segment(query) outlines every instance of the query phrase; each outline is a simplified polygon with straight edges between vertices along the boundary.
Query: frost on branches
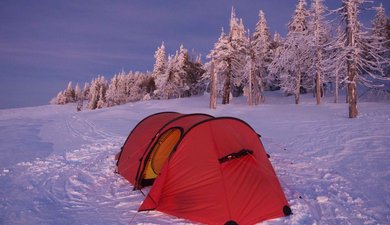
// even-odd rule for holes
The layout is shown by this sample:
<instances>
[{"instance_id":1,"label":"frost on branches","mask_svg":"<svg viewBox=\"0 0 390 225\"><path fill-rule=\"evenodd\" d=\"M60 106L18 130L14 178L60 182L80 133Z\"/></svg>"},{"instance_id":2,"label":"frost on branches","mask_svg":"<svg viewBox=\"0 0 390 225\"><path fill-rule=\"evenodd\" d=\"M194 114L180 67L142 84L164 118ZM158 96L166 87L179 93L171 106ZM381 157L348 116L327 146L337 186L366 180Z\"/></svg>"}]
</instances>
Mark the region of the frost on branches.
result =
<instances>
[{"instance_id":1,"label":"frost on branches","mask_svg":"<svg viewBox=\"0 0 390 225\"><path fill-rule=\"evenodd\" d=\"M313 40L312 42L312 46L314 50L312 53L314 54L313 57L312 65L308 73L314 75L313 84L314 84L313 91L316 98L316 103L319 105L324 94L324 85L328 80L329 74L332 69L332 62L329 62L329 53L325 51L327 46L330 41L329 30L330 32L330 24L326 21L325 16L328 12L328 11L324 4L324 0L313 0L312 3L311 15L309 24L310 34Z\"/></svg>"},{"instance_id":2,"label":"frost on branches","mask_svg":"<svg viewBox=\"0 0 390 225\"><path fill-rule=\"evenodd\" d=\"M373 45L377 47L377 54L385 59L381 64L385 77L390 77L390 65L389 61L390 57L390 19L386 16L385 9L381 3L380 6L375 8L376 12L375 18L372 21L372 36L371 41ZM388 86L387 88L390 92L390 87L389 82L387 82Z\"/></svg>"},{"instance_id":3,"label":"frost on branches","mask_svg":"<svg viewBox=\"0 0 390 225\"><path fill-rule=\"evenodd\" d=\"M166 68L165 53L165 49L164 42L162 42L161 46L157 49L154 56L155 60L155 62L153 72L153 76L156 80L156 83L158 77L165 73Z\"/></svg>"},{"instance_id":4,"label":"frost on branches","mask_svg":"<svg viewBox=\"0 0 390 225\"><path fill-rule=\"evenodd\" d=\"M99 76L91 81L91 83L85 83L83 90L82 91L77 83L74 91L70 82L67 89L59 93L51 102L53 104L57 104L78 103L77 108L78 112L83 109L84 101L87 101L85 107L92 110L100 108L111 107L117 105L125 104L125 103L147 99L145 96L150 94L154 89L154 82L151 74L145 74L138 72L130 72L126 74L122 71L120 74L116 74L109 83L103 76Z\"/></svg>"},{"instance_id":5,"label":"frost on branches","mask_svg":"<svg viewBox=\"0 0 390 225\"><path fill-rule=\"evenodd\" d=\"M193 95L201 94L204 89L201 85L197 85L200 79L204 72L201 65L199 58L193 61L190 57L187 49L185 49L183 45L181 45L179 51L176 51L175 55L169 55L167 59L165 65L164 63L165 68L157 70L156 66L158 67L162 64L158 62L165 62L165 57L164 59L156 57L155 70L153 71L160 71L159 73L155 72L153 76L155 80L156 89L154 91L152 97L156 99L169 99L174 98L189 97ZM165 54L158 54L162 47L157 50L156 55L160 55L161 58Z\"/></svg>"},{"instance_id":6,"label":"frost on branches","mask_svg":"<svg viewBox=\"0 0 390 225\"><path fill-rule=\"evenodd\" d=\"M298 104L300 97L300 92L309 87L312 83L308 78L307 72L311 65L311 56L313 51L312 47L313 40L309 32L308 21L309 14L305 7L306 7L306 0L300 0L295 10L292 20L288 26L288 33L283 45L280 50L275 56L269 67L271 73L278 75L280 80L280 86L286 95L295 95L295 103Z\"/></svg>"},{"instance_id":7,"label":"frost on branches","mask_svg":"<svg viewBox=\"0 0 390 225\"><path fill-rule=\"evenodd\" d=\"M129 72L127 74L123 71L113 76L109 83L103 76L99 76L91 81L91 83L86 83L82 91L77 83L75 91L70 82L66 90L60 92L51 102L53 104L65 104L74 102L78 102L77 109L79 111L83 109L84 101L87 101L86 108L91 109L96 109L114 106L136 101L155 99L164 99L186 97L202 94L205 89L204 85L199 81L204 72L199 55L194 61L189 57L188 50L181 46L175 55L170 55L166 61L165 56L165 47L163 42L154 55L156 60L153 73Z\"/></svg>"},{"instance_id":8,"label":"frost on branches","mask_svg":"<svg viewBox=\"0 0 390 225\"><path fill-rule=\"evenodd\" d=\"M390 78L385 76L382 64L388 64L388 59L386 59L379 53L386 52L383 41L382 41L373 35L363 29L363 26L358 19L363 3L368 3L371 1L361 0L343 0L342 7L336 10L341 16L344 23L344 31L343 40L345 44L342 48L341 54L342 56L342 60L346 62L346 71L347 73L345 81L347 85L347 98L349 106L349 118L356 118L358 115L357 100L358 102L357 83L359 83L367 87L371 88L378 86L375 82L378 80L390 80Z\"/></svg>"},{"instance_id":9,"label":"frost on branches","mask_svg":"<svg viewBox=\"0 0 390 225\"><path fill-rule=\"evenodd\" d=\"M67 88L64 90L59 92L56 97L51 100L50 103L53 104L62 104L73 103L79 101L81 98L82 100L82 95L81 90L78 84L77 83L75 88L74 90L72 84L71 80L68 84Z\"/></svg>"},{"instance_id":10,"label":"frost on branches","mask_svg":"<svg viewBox=\"0 0 390 225\"><path fill-rule=\"evenodd\" d=\"M248 52L248 45L249 39L244 35L246 34L242 19L238 19L235 14L234 8L232 8L230 23L230 32L227 36L222 29L220 37L207 57L213 61L215 74L218 79L217 82L217 87L222 88L222 90L219 89L222 95L222 104L229 104L232 94L237 95L242 91L243 87L247 85L248 81L247 77L244 71Z\"/></svg>"},{"instance_id":11,"label":"frost on branches","mask_svg":"<svg viewBox=\"0 0 390 225\"><path fill-rule=\"evenodd\" d=\"M88 106L86 106L90 109L94 109L107 107L106 106L106 91L108 87L108 84L104 77L105 76L97 76L99 77L93 80L92 80L91 84L88 98L89 98Z\"/></svg>"},{"instance_id":12,"label":"frost on branches","mask_svg":"<svg viewBox=\"0 0 390 225\"><path fill-rule=\"evenodd\" d=\"M365 85L370 90L379 90L390 93L390 22L382 5L374 7L376 14L372 21L372 29L366 28L358 20L364 2L369 4L370 0L342 0L340 8L329 11L322 0L311 0L311 7L308 11L306 0L299 0L287 28L289 33L283 39L277 32L271 37L264 12L259 9L258 20L252 34L244 26L243 20L238 18L233 7L230 15L229 32L222 31L213 48L207 56L208 62L202 65L200 56L191 55L182 44L177 51L169 53L163 41L154 54L155 61L152 73L128 72L127 75L124 71L115 75L108 81L101 76L86 84L82 90L78 85L73 89L71 81L65 90L59 92L50 103L63 104L78 102L78 110L82 109L85 101L85 108L92 109L115 106L135 101L154 99L167 99L187 97L203 94L207 90L211 90L211 107L215 109L217 96L222 98L222 104L229 104L232 97L244 95L249 105L257 105L264 101L263 91L281 89L285 95L294 95L296 105L300 100L300 94L312 91L318 105L320 104L328 84L334 89L334 101L338 103L339 85L347 91L346 99L349 104L349 118L357 117L357 84ZM332 23L325 17L333 13L340 15L340 22L333 16Z\"/></svg>"},{"instance_id":13,"label":"frost on branches","mask_svg":"<svg viewBox=\"0 0 390 225\"><path fill-rule=\"evenodd\" d=\"M272 42L264 12L261 9L259 12L259 19L256 25L253 35L250 47L253 55L251 58L254 58L254 75L253 79L254 99L254 103L257 104L260 102L264 101L263 92L265 88L265 85L268 89L272 87L276 77L270 75L268 71L268 67L271 61L272 61L273 53L271 50L271 46Z\"/></svg>"}]
</instances>

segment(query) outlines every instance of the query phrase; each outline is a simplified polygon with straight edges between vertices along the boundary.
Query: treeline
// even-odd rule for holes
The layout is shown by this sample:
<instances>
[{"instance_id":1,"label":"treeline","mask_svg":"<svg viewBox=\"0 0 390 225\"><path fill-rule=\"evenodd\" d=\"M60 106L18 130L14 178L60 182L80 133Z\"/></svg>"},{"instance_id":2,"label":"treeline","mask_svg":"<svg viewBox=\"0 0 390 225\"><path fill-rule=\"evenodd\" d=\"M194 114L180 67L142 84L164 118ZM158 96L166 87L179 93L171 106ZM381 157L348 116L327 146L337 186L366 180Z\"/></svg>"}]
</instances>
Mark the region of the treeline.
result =
<instances>
[{"instance_id":1,"label":"treeline","mask_svg":"<svg viewBox=\"0 0 390 225\"><path fill-rule=\"evenodd\" d=\"M74 98L72 98L70 87L58 94L51 102L59 104L75 101L83 102L88 99L88 108L92 109L112 106L138 100L179 98L202 94L207 90L222 98L222 104L228 104L232 96L246 95L250 105L257 105L264 101L263 91L280 89L287 95L294 95L297 105L300 100L300 94L311 91L315 94L317 104L321 103L324 86L331 83L335 93L335 102L338 102L338 92L341 87L346 90L351 119L357 116L357 96L356 85L360 84L370 88L382 87L389 84L390 78L389 60L390 56L390 23L382 5L375 7L376 11L371 28L364 28L359 19L363 4L370 1L362 0L342 0L339 9L330 10L325 6L323 0L312 0L310 9L305 0L299 0L289 23L287 37L281 37L277 32L271 37L264 12L259 10L259 18L253 33L249 33L245 27L243 20L237 17L234 9L232 8L229 32L222 30L221 35L208 55L206 64L202 65L200 58L190 59L188 52L183 46L173 55L166 55L164 43L156 50L153 73L132 73L115 75L109 83L101 76L86 85L81 92L76 84ZM82 99L76 96L78 92L82 93Z\"/></svg>"},{"instance_id":2,"label":"treeline","mask_svg":"<svg viewBox=\"0 0 390 225\"><path fill-rule=\"evenodd\" d=\"M77 83L73 89L72 82L69 82L68 87L64 90L59 92L56 97L51 100L51 104L57 104L78 103L77 107L78 111L84 108L95 109L109 107L142 100L159 99L166 99L188 97L195 95L203 94L205 88L205 84L202 85L199 81L204 72L203 67L200 61L200 56L192 60L188 53L188 50L181 46L179 51L175 54L166 56L164 42L157 50L155 55L156 61L153 73L131 72L125 73L124 71L113 76L111 80L107 81L104 76L99 76L90 82L85 84L82 90Z\"/></svg>"},{"instance_id":3,"label":"treeline","mask_svg":"<svg viewBox=\"0 0 390 225\"><path fill-rule=\"evenodd\" d=\"M338 102L338 91L341 85L346 91L347 101L349 105L349 117L354 118L358 115L357 106L357 84L363 85L369 88L383 88L390 80L389 68L390 48L390 23L382 5L375 7L376 11L375 17L372 21L372 27L367 29L360 23L359 16L365 3L370 3L364 0L342 0L340 8L330 11L324 4L324 0L312 0L310 9L308 8L305 0L299 0L292 17L287 27L288 31L286 37L281 37L276 33L272 40L268 27L264 12L260 10L258 22L252 34L248 32L243 23L242 19L238 19L235 12L232 8L230 23L230 31L226 34L223 29L220 37L208 56L209 61L206 65L207 71L213 71L209 73L210 80L215 82L212 96L222 96L222 104L228 104L232 94L238 94L242 91L248 97L248 104L260 104L264 99L263 94L264 90L272 90L279 87L286 95L294 95L296 104L300 103L300 94L310 91L314 92L317 104L321 103L325 85L332 83L334 88L335 102ZM330 14L333 20L328 19ZM216 102L212 98L210 102Z\"/></svg>"}]
</instances>

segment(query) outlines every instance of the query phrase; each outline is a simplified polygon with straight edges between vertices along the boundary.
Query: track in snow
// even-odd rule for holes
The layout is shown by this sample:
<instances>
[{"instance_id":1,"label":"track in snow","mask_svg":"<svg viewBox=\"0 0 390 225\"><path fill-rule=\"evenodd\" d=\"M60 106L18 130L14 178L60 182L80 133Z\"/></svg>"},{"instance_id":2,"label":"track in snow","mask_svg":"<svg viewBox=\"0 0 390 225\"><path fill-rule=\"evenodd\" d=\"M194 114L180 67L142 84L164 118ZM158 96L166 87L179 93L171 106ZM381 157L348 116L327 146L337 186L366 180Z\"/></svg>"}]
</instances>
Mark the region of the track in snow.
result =
<instances>
[{"instance_id":1,"label":"track in snow","mask_svg":"<svg viewBox=\"0 0 390 225\"><path fill-rule=\"evenodd\" d=\"M115 173L115 161L114 157L122 145L126 137L120 137L98 129L92 122L73 116L71 120L67 120L66 124L69 134L75 137L80 137L89 142L94 142L94 144L85 144L77 149L65 151L64 155L52 155L44 159L39 159L29 162L18 163L13 169L1 171L0 177L8 181L5 192L8 194L1 198L0 212L0 223L5 224L140 224L145 223L150 224L173 223L171 222L184 223L184 221L158 212L137 212L138 208L145 197L140 192L132 191L132 185Z\"/></svg>"}]
</instances>

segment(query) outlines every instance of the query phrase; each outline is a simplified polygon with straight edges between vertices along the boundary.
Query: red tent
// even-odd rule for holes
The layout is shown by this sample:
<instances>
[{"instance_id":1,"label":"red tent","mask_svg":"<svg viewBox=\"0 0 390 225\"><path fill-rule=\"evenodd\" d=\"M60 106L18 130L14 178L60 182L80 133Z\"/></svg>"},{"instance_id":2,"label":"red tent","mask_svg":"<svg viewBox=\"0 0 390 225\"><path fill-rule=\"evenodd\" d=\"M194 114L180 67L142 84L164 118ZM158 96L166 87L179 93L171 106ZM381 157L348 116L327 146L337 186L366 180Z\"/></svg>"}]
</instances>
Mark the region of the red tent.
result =
<instances>
[{"instance_id":1,"label":"red tent","mask_svg":"<svg viewBox=\"0 0 390 225\"><path fill-rule=\"evenodd\" d=\"M153 184L139 210L156 210L187 219L207 224L224 224L228 222L242 224L253 224L266 220L292 214L280 184L257 133L245 122L236 118L225 117L217 118L204 114L191 114L187 115L171 112L166 112L153 115L146 118L135 127L124 144L118 160L118 172L132 183L135 189Z\"/></svg>"}]
</instances>

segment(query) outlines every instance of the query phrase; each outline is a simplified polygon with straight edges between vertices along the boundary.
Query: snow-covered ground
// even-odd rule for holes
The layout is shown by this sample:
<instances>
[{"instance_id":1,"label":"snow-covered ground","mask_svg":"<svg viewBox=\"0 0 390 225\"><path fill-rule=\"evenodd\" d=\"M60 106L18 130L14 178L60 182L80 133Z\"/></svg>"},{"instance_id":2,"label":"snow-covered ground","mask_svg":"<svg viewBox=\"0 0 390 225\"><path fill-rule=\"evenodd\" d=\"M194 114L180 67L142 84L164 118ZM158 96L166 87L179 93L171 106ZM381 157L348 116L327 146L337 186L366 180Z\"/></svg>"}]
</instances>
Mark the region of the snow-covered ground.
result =
<instances>
[{"instance_id":1,"label":"snow-covered ground","mask_svg":"<svg viewBox=\"0 0 390 225\"><path fill-rule=\"evenodd\" d=\"M148 212L136 212L144 197L140 191L133 192L130 184L114 172L115 164L114 156L119 150L132 128L147 115L163 111L177 111L183 113L201 112L217 116L233 116L245 120L260 134L294 213L292 216L265 222L262 224L390 224L390 101L359 103L360 115L357 119L347 119L347 107L346 103L334 104L330 97L325 99L323 104L316 106L311 95L302 95L302 104L294 105L292 97L282 97L279 92L267 93L265 105L248 107L243 98L236 98L231 105L218 105L217 110L209 110L208 105L208 96L162 101L146 101L101 110L76 112L76 105L59 106L55 105L28 108L0 110L0 224L191 224L191 222L154 211Z\"/></svg>"}]
</instances>

